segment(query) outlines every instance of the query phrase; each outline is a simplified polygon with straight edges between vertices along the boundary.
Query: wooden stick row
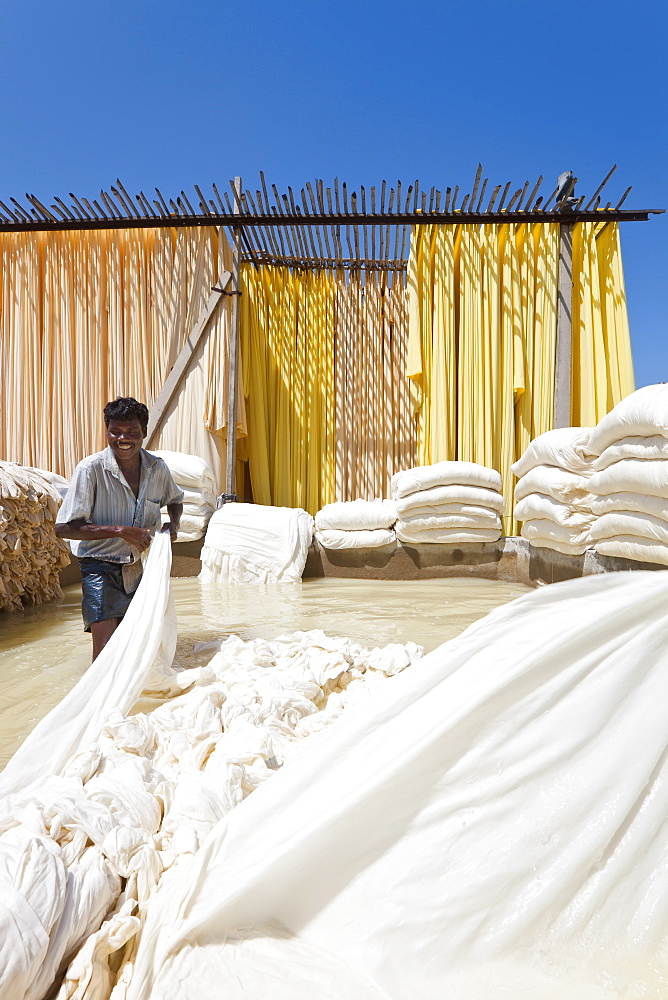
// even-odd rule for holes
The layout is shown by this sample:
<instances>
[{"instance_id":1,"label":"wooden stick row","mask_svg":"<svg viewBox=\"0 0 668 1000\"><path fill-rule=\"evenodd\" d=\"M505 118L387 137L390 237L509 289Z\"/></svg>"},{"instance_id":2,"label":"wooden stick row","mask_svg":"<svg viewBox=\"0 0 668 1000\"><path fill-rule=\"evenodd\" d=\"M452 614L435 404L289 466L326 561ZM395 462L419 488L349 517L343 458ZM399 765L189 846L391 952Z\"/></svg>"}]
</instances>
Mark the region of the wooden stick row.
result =
<instances>
[{"instance_id":1,"label":"wooden stick row","mask_svg":"<svg viewBox=\"0 0 668 1000\"><path fill-rule=\"evenodd\" d=\"M142 222L193 219L199 224L208 219L215 225L223 218L265 219L268 224L258 227L264 251L285 256L271 224L279 219L293 222L292 236L304 256L341 257L341 233L309 232L303 225L313 219L343 215L361 220L368 216L382 216L391 225L394 218L407 215L452 213L489 215L505 211L539 212L547 210L557 193L556 188L546 201L537 194L544 180L541 175L532 187L528 180L510 196L511 182L506 183L499 201L500 185L494 187L485 208L488 179L482 179L482 167L478 164L471 191L459 200L460 186L422 190L418 180L404 188L401 183L389 188L385 179L380 186L351 191L346 183L335 178L332 187L325 188L322 180L307 183L297 197L290 186L284 195L272 184L270 193L264 174L260 171L260 187L254 192L244 190L238 212L226 190L221 197L216 184L212 185L213 197L207 198L198 184L194 184L195 196L191 201L183 190L175 199L166 199L157 187L153 198L141 191L133 197L119 180L95 199L80 198L70 192L70 205L57 196L48 207L33 194L26 194L27 206L11 196L8 204L0 200L0 221L11 224L71 222L77 228L77 224L125 220ZM362 248L349 256L376 259L376 240L379 239L380 260L396 256L398 248L390 252L386 246L389 234L382 236L362 231ZM600 206L600 194L615 170L614 165L587 203L587 210L595 203ZM360 240L360 233L348 226L345 234L346 242ZM404 231L399 237L400 244L407 238ZM628 192L614 208L619 209ZM578 201L578 209L584 201L584 197ZM261 246L256 237L255 247Z\"/></svg>"}]
</instances>

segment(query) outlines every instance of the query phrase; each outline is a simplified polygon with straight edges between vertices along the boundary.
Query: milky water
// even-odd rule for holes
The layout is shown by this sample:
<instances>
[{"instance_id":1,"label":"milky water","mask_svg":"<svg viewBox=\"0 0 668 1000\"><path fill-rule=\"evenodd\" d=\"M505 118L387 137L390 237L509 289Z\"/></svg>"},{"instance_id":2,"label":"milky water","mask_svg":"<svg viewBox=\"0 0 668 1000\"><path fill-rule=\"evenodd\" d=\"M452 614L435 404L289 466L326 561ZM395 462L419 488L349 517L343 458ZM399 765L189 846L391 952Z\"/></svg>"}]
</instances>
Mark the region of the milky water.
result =
<instances>
[{"instance_id":1,"label":"milky water","mask_svg":"<svg viewBox=\"0 0 668 1000\"><path fill-rule=\"evenodd\" d=\"M330 634L344 635L371 646L412 640L424 646L426 651L459 634L467 626L496 607L524 594L528 588L515 584L467 578L420 581L369 581L313 578L300 584L257 587L202 586L196 578L173 579L172 583L179 624L177 658L184 666L206 661L213 653L204 649L195 654L193 647L235 633L244 638L271 638L298 630L321 629ZM37 722L62 699L89 666L91 637L83 632L80 611L80 587L69 586L62 602L0 615L0 767L4 764Z\"/></svg>"}]
</instances>

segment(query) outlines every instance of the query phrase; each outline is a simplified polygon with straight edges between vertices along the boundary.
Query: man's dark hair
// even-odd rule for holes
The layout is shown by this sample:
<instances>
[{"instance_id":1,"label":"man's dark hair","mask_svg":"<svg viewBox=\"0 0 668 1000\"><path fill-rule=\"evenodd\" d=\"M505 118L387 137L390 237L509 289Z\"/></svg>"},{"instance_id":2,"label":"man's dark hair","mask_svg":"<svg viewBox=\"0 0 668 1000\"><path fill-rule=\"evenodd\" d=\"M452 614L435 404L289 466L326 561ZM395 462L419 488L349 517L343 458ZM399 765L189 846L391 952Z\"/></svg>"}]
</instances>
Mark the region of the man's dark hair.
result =
<instances>
[{"instance_id":1,"label":"man's dark hair","mask_svg":"<svg viewBox=\"0 0 668 1000\"><path fill-rule=\"evenodd\" d=\"M104 415L105 425L108 427L111 420L119 420L126 421L137 419L139 422L143 432L146 433L149 416L148 408L142 403L131 397L117 397L115 400L108 402L104 408Z\"/></svg>"}]
</instances>

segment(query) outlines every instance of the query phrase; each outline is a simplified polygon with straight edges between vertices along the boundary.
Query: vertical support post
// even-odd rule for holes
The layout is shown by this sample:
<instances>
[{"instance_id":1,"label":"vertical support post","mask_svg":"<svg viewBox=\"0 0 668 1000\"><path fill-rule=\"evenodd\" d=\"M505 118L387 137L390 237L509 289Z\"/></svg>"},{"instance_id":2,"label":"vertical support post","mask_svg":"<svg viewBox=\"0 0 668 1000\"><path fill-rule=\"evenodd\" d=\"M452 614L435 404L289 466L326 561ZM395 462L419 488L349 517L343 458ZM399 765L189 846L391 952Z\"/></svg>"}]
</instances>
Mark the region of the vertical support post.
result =
<instances>
[{"instance_id":1,"label":"vertical support post","mask_svg":"<svg viewBox=\"0 0 668 1000\"><path fill-rule=\"evenodd\" d=\"M562 223L560 227L560 243L558 273L558 288L555 377L554 412L554 428L571 426L572 340L572 310L573 288L572 240L573 223Z\"/></svg>"},{"instance_id":2,"label":"vertical support post","mask_svg":"<svg viewBox=\"0 0 668 1000\"><path fill-rule=\"evenodd\" d=\"M233 230L233 257L231 291L233 296L229 356L226 466L226 494L234 497L236 486L236 440L239 339L240 311L240 265L241 243L241 225L236 225ZM235 186L234 209L236 216L241 212L241 177L235 177L234 188Z\"/></svg>"}]
</instances>

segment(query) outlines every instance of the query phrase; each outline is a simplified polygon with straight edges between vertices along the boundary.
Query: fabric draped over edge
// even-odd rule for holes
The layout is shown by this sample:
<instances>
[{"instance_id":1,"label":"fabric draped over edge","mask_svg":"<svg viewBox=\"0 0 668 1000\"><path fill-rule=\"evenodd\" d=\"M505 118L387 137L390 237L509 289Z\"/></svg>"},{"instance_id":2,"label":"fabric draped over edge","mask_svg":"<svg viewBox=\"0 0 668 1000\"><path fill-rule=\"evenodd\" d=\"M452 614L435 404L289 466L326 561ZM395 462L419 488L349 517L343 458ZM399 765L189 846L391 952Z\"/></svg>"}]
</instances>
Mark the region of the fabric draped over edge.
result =
<instances>
[{"instance_id":1,"label":"fabric draped over edge","mask_svg":"<svg viewBox=\"0 0 668 1000\"><path fill-rule=\"evenodd\" d=\"M408 342L406 372L413 385L412 395L418 422L418 464L426 465L443 460L473 461L500 471L507 510L512 511L513 476L510 468L534 438L553 427L559 240L559 224L511 224L502 226L428 225L413 228L408 270ZM572 424L592 425L634 387L627 313L617 225L608 224L596 239L598 224L581 223L573 228L573 269L574 279ZM515 534L518 527L510 515L504 518L504 534Z\"/></svg>"},{"instance_id":2,"label":"fabric draped over edge","mask_svg":"<svg viewBox=\"0 0 668 1000\"><path fill-rule=\"evenodd\" d=\"M0 453L4 458L69 476L81 458L104 447L103 406L117 395L132 395L151 407L222 271L231 267L231 252L225 238L214 227L191 229L148 229L0 235L0 364L13 389L0 400ZM151 447L198 454L213 467L218 479L224 475L221 437L226 430L227 404L226 372L231 305L227 298L218 307L206 339L192 359L188 372ZM242 408L236 432L245 434L245 420Z\"/></svg>"}]
</instances>

